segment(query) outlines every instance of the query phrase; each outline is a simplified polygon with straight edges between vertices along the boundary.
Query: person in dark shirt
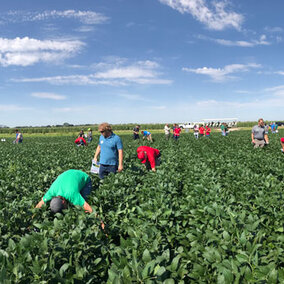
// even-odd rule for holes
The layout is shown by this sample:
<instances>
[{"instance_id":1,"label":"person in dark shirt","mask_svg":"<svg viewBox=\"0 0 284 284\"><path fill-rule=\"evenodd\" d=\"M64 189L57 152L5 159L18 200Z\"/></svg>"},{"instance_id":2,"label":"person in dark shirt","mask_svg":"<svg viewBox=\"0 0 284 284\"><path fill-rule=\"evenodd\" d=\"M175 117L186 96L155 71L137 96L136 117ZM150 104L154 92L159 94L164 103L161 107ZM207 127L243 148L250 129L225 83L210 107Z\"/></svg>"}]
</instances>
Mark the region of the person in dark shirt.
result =
<instances>
[{"instance_id":1,"label":"person in dark shirt","mask_svg":"<svg viewBox=\"0 0 284 284\"><path fill-rule=\"evenodd\" d=\"M136 127L134 127L133 132L133 139L135 140L140 139L139 135L140 125L136 125Z\"/></svg>"}]
</instances>

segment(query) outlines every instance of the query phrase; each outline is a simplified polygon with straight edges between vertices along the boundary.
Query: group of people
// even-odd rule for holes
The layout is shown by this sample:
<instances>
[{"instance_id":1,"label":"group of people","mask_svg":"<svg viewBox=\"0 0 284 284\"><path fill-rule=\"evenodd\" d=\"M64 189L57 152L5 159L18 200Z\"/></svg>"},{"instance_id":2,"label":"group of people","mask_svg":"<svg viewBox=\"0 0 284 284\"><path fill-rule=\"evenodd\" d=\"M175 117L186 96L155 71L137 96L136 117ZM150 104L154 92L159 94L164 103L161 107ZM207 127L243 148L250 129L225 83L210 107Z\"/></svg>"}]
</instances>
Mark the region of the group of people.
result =
<instances>
[{"instance_id":1,"label":"group of people","mask_svg":"<svg viewBox=\"0 0 284 284\"><path fill-rule=\"evenodd\" d=\"M151 132L144 130L145 131L141 131L143 141L144 139L145 141L145 139L151 142L153 142L152 137L152 136ZM133 139L135 140L139 140L140 138L139 134L140 132L140 125L136 125L133 129Z\"/></svg>"},{"instance_id":2,"label":"group of people","mask_svg":"<svg viewBox=\"0 0 284 284\"><path fill-rule=\"evenodd\" d=\"M87 134L84 134L84 129L80 130L79 134L75 141L74 141L77 146L87 146L87 142L88 140L88 144L89 142L90 144L93 139L92 129L90 128L88 128L88 130ZM87 138L87 141L86 140Z\"/></svg>"},{"instance_id":3,"label":"group of people","mask_svg":"<svg viewBox=\"0 0 284 284\"><path fill-rule=\"evenodd\" d=\"M92 188L92 183L90 177L85 173L79 170L72 169L62 173L62 174L58 176L41 200L36 206L36 208L40 208L50 200L50 210L55 213L60 212L67 207L69 203L83 207L86 212L92 213L92 208L87 202L88 196L90 195ZM123 171L123 145L120 137L112 132L111 124L105 123L100 124L98 129L101 134L99 138L99 142L94 155L94 162L97 163L99 158L99 178L104 179L109 174ZM156 166L160 165L160 160L161 154L159 150L148 146L141 146L137 148L137 157L146 168L146 169L156 172ZM78 139L82 139L84 134L80 132Z\"/></svg>"},{"instance_id":4,"label":"group of people","mask_svg":"<svg viewBox=\"0 0 284 284\"><path fill-rule=\"evenodd\" d=\"M46 202L50 201L50 209L55 213L60 212L67 207L68 203L69 203L83 207L85 211L91 213L93 210L91 206L87 203L88 196L90 195L92 188L92 183L90 177L82 171L71 169L58 176L41 200L36 206L36 208L41 208ZM120 137L114 133L113 133L111 125L107 123L100 124L98 129L101 134L99 138L99 142L95 152L94 161L97 163L99 159L99 178L103 179L109 174L123 171L123 145ZM141 163L145 165L146 169L156 172L156 166L160 165L161 152L157 149L147 146L139 146L136 151L137 157ZM259 119L257 125L253 127L251 136L252 142L255 148L260 147L264 147L265 144L268 144L268 134L263 119ZM204 128L202 124L198 129L198 136L210 135L211 130L209 126ZM181 130L175 123L173 130L173 136L179 137ZM165 124L165 133L168 140L171 132L168 124ZM284 154L284 137L280 140L282 149L281 150ZM139 126L136 126L136 130L134 134L139 136ZM78 138L82 138L84 134L80 133ZM194 129L194 133L196 133L196 129ZM179 138L173 138L176 140ZM104 226L102 222L102 227Z\"/></svg>"}]
</instances>

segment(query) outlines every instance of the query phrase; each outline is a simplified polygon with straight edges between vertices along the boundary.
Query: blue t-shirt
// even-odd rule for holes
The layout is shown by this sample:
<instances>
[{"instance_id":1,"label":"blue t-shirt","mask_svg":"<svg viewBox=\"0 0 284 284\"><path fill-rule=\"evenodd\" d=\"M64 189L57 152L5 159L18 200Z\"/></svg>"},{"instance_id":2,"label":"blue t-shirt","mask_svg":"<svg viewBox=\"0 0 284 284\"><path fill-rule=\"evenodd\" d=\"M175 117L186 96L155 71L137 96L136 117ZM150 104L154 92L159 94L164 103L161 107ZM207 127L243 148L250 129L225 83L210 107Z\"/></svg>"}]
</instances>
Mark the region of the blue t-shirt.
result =
<instances>
[{"instance_id":1,"label":"blue t-shirt","mask_svg":"<svg viewBox=\"0 0 284 284\"><path fill-rule=\"evenodd\" d=\"M108 137L106 139L102 134L99 139L99 144L101 148L100 157L100 164L107 165L118 165L118 150L122 150L123 148L122 142L120 138L120 137L113 133Z\"/></svg>"},{"instance_id":2,"label":"blue t-shirt","mask_svg":"<svg viewBox=\"0 0 284 284\"><path fill-rule=\"evenodd\" d=\"M151 134L149 131L144 131L143 136L147 136Z\"/></svg>"}]
</instances>

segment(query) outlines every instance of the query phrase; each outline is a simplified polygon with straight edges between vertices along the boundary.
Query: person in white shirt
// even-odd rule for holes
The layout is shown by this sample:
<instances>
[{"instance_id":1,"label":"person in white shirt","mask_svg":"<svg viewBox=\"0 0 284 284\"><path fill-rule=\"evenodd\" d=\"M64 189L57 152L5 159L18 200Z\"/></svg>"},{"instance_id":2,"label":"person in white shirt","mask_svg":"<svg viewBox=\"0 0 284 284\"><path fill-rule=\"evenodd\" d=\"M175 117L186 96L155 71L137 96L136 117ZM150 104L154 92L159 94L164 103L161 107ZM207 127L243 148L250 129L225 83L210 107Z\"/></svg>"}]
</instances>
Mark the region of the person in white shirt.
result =
<instances>
[{"instance_id":1,"label":"person in white shirt","mask_svg":"<svg viewBox=\"0 0 284 284\"><path fill-rule=\"evenodd\" d=\"M164 128L165 136L166 140L169 140L170 133L170 129L167 123Z\"/></svg>"},{"instance_id":2,"label":"person in white shirt","mask_svg":"<svg viewBox=\"0 0 284 284\"><path fill-rule=\"evenodd\" d=\"M194 131L194 135L197 140L199 137L199 126L197 123L196 126L195 124L193 129Z\"/></svg>"}]
</instances>

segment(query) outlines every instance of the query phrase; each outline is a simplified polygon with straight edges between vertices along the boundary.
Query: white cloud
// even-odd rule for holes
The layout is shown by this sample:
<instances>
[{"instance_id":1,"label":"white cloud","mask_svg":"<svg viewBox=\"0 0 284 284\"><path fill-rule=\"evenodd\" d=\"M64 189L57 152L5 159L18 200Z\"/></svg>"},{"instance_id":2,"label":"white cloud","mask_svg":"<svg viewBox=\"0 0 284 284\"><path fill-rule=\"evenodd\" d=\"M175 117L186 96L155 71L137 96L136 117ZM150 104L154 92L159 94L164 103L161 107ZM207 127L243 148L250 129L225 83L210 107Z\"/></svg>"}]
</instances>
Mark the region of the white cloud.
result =
<instances>
[{"instance_id":1,"label":"white cloud","mask_svg":"<svg viewBox=\"0 0 284 284\"><path fill-rule=\"evenodd\" d=\"M165 110L166 108L167 107L163 105L161 106L152 106L149 108L156 110Z\"/></svg>"},{"instance_id":2,"label":"white cloud","mask_svg":"<svg viewBox=\"0 0 284 284\"><path fill-rule=\"evenodd\" d=\"M183 14L186 13L190 14L199 21L206 25L210 29L218 30L222 30L228 27L232 27L238 30L240 30L243 19L242 15L232 11L227 11L226 8L228 1L212 1L211 4L212 8L211 9L208 7L210 2L205 0L158 0L162 3L167 5Z\"/></svg>"},{"instance_id":3,"label":"white cloud","mask_svg":"<svg viewBox=\"0 0 284 284\"><path fill-rule=\"evenodd\" d=\"M274 33L280 33L284 31L284 29L281 27L276 27L278 26L274 27L270 27L268 26L263 29L267 32Z\"/></svg>"},{"instance_id":4,"label":"white cloud","mask_svg":"<svg viewBox=\"0 0 284 284\"><path fill-rule=\"evenodd\" d=\"M42 21L52 19L62 18L73 19L77 20L84 24L88 25L101 24L106 22L110 19L103 14L92 11L68 10L61 11L55 10L46 10L41 13L35 12L13 11L11 11L1 16L0 15L0 19L2 19L6 22L27 22Z\"/></svg>"},{"instance_id":5,"label":"white cloud","mask_svg":"<svg viewBox=\"0 0 284 284\"><path fill-rule=\"evenodd\" d=\"M34 97L42 99L60 100L65 100L66 98L66 96L52 93L38 92L40 93L32 93L31 96Z\"/></svg>"},{"instance_id":6,"label":"white cloud","mask_svg":"<svg viewBox=\"0 0 284 284\"><path fill-rule=\"evenodd\" d=\"M33 108L29 108L16 105L12 104L6 104L8 105L0 104L0 111L7 112L5 111L9 112L12 111L10 112L25 110L30 110Z\"/></svg>"},{"instance_id":7,"label":"white cloud","mask_svg":"<svg viewBox=\"0 0 284 284\"><path fill-rule=\"evenodd\" d=\"M128 100L140 101L144 101L144 98L142 96L134 94L119 94L119 96Z\"/></svg>"},{"instance_id":8,"label":"white cloud","mask_svg":"<svg viewBox=\"0 0 284 284\"><path fill-rule=\"evenodd\" d=\"M159 64L150 60L142 61L135 62L127 65L125 60L118 61L116 60L114 64L108 63L100 63L93 66L101 71L95 73L87 75L80 75L58 76L49 77L33 78L29 78L15 79L12 81L23 82L47 82L53 84L57 84L61 85L63 84L86 85L102 85L121 86L125 86L130 84L153 85L159 85L170 84L173 82L170 80L160 78L161 73L158 72Z\"/></svg>"},{"instance_id":9,"label":"white cloud","mask_svg":"<svg viewBox=\"0 0 284 284\"><path fill-rule=\"evenodd\" d=\"M84 44L83 42L76 40L61 40L63 41L55 40L39 40L27 37L21 38L18 37L14 39L0 38L0 65L5 66L14 65L25 66L32 65L39 62L57 62L64 59L72 56L81 49Z\"/></svg>"},{"instance_id":10,"label":"white cloud","mask_svg":"<svg viewBox=\"0 0 284 284\"><path fill-rule=\"evenodd\" d=\"M206 75L210 77L213 81L218 82L223 82L229 79L232 79L236 77L231 76L231 74L243 72L246 72L253 68L257 68L261 67L261 65L253 63L252 63L244 65L245 64L235 64L227 65L223 68L216 68L206 67L194 69L190 68L186 68L186 67L182 68L183 71L189 72L197 74Z\"/></svg>"},{"instance_id":11,"label":"white cloud","mask_svg":"<svg viewBox=\"0 0 284 284\"><path fill-rule=\"evenodd\" d=\"M284 75L284 71L276 71L275 74Z\"/></svg>"},{"instance_id":12,"label":"white cloud","mask_svg":"<svg viewBox=\"0 0 284 284\"><path fill-rule=\"evenodd\" d=\"M211 38L206 36L200 35L197 37L200 39L207 40L218 43L218 44L226 46L230 46L247 47L254 47L260 45L269 45L272 43L267 41L266 35L262 35L256 40L253 39L249 41L241 40L235 40L219 39Z\"/></svg>"}]
</instances>

